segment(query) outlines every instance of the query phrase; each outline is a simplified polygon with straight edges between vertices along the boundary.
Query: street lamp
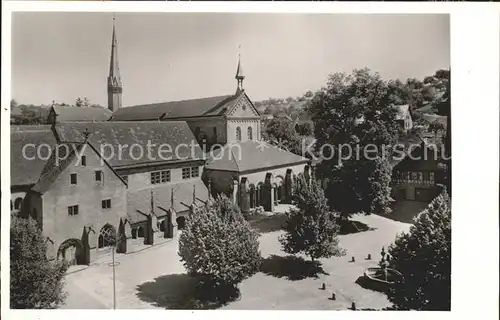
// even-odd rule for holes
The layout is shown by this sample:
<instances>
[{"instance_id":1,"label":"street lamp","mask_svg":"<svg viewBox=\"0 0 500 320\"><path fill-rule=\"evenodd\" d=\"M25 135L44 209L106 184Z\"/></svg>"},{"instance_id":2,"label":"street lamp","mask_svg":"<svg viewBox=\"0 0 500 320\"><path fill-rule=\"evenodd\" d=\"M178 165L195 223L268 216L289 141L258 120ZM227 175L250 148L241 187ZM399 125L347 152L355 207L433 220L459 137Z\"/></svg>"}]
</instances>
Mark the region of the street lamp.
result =
<instances>
[{"instance_id":1,"label":"street lamp","mask_svg":"<svg viewBox=\"0 0 500 320\"><path fill-rule=\"evenodd\" d=\"M118 263L120 262L115 262L115 256L116 246L119 241L124 237L121 236L116 234L115 231L110 228L111 229L105 229L102 233L103 238L103 242L111 247L112 255L112 262L108 264L108 265L112 267L112 271L113 293L113 309L116 309L116 289L115 270L115 266L120 264Z\"/></svg>"}]
</instances>

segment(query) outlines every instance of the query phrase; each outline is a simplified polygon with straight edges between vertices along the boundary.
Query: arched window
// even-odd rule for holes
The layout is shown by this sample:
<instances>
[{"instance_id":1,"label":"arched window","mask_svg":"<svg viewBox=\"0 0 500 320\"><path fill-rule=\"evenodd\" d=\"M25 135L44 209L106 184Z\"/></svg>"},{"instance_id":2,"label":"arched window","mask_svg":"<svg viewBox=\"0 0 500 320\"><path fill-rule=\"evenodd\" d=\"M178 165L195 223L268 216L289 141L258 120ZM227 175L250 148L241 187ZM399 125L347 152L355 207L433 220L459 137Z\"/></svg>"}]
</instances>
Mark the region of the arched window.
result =
<instances>
[{"instance_id":1,"label":"arched window","mask_svg":"<svg viewBox=\"0 0 500 320\"><path fill-rule=\"evenodd\" d=\"M253 140L253 136L252 127L249 126L247 130L248 141L249 140Z\"/></svg>"},{"instance_id":2,"label":"arched window","mask_svg":"<svg viewBox=\"0 0 500 320\"><path fill-rule=\"evenodd\" d=\"M98 248L107 247L113 246L115 244L116 234L114 227L108 224L105 224L101 229L100 234L98 238Z\"/></svg>"},{"instance_id":3,"label":"arched window","mask_svg":"<svg viewBox=\"0 0 500 320\"><path fill-rule=\"evenodd\" d=\"M241 135L241 129L242 128L238 127L236 129L236 139L238 142L241 141L242 136Z\"/></svg>"},{"instance_id":4,"label":"arched window","mask_svg":"<svg viewBox=\"0 0 500 320\"><path fill-rule=\"evenodd\" d=\"M20 210L21 208L22 202L24 200L20 197L16 198L16 199L14 203L14 209L16 210Z\"/></svg>"}]
</instances>

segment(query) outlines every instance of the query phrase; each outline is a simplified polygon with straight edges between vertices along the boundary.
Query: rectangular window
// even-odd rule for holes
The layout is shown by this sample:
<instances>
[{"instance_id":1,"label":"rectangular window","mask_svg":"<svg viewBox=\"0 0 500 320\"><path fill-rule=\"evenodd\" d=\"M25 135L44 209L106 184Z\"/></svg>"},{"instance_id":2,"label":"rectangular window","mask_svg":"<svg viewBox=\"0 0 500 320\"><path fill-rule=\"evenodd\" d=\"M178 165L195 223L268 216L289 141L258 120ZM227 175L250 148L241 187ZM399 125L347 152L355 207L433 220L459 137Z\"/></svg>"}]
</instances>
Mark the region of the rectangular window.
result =
<instances>
[{"instance_id":1,"label":"rectangular window","mask_svg":"<svg viewBox=\"0 0 500 320\"><path fill-rule=\"evenodd\" d=\"M98 170L99 171L95 171L95 181L100 182L102 182L103 178L102 180L103 176L102 178L103 174L102 171Z\"/></svg>"},{"instance_id":2,"label":"rectangular window","mask_svg":"<svg viewBox=\"0 0 500 320\"><path fill-rule=\"evenodd\" d=\"M150 178L151 184L155 184L166 183L171 181L171 175L170 170L166 170L162 171L150 172Z\"/></svg>"},{"instance_id":3,"label":"rectangular window","mask_svg":"<svg viewBox=\"0 0 500 320\"><path fill-rule=\"evenodd\" d=\"M109 199L105 199L107 200L102 200L102 209L110 209L111 207L111 200Z\"/></svg>"},{"instance_id":4,"label":"rectangular window","mask_svg":"<svg viewBox=\"0 0 500 320\"><path fill-rule=\"evenodd\" d=\"M68 209L68 215L70 216L77 215L78 213L78 205L72 205L74 206L69 206Z\"/></svg>"},{"instance_id":5,"label":"rectangular window","mask_svg":"<svg viewBox=\"0 0 500 320\"><path fill-rule=\"evenodd\" d=\"M191 170L191 178L198 177L199 177L199 167L192 167Z\"/></svg>"},{"instance_id":6,"label":"rectangular window","mask_svg":"<svg viewBox=\"0 0 500 320\"><path fill-rule=\"evenodd\" d=\"M73 185L77 185L77 175L76 173L72 173L70 176L70 184Z\"/></svg>"},{"instance_id":7,"label":"rectangular window","mask_svg":"<svg viewBox=\"0 0 500 320\"><path fill-rule=\"evenodd\" d=\"M161 182L163 183L170 182L171 179L170 170L165 170L167 171L161 171Z\"/></svg>"},{"instance_id":8,"label":"rectangular window","mask_svg":"<svg viewBox=\"0 0 500 320\"><path fill-rule=\"evenodd\" d=\"M190 177L191 171L190 169L192 168L182 168L182 179L189 179Z\"/></svg>"},{"instance_id":9,"label":"rectangular window","mask_svg":"<svg viewBox=\"0 0 500 320\"><path fill-rule=\"evenodd\" d=\"M150 176L151 184L159 184L161 180L161 177L160 172L151 172Z\"/></svg>"},{"instance_id":10,"label":"rectangular window","mask_svg":"<svg viewBox=\"0 0 500 320\"><path fill-rule=\"evenodd\" d=\"M86 166L86 157L84 154L81 158L81 164L82 166Z\"/></svg>"}]
</instances>

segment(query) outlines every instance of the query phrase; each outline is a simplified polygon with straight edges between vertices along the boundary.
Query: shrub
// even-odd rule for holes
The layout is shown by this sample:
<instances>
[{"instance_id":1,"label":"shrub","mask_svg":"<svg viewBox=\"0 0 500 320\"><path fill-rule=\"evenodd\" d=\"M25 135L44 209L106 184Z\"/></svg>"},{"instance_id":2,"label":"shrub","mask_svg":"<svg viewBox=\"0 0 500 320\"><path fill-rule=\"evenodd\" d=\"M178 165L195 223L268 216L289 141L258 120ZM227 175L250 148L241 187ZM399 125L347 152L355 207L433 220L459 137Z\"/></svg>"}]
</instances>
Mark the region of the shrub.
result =
<instances>
[{"instance_id":1,"label":"shrub","mask_svg":"<svg viewBox=\"0 0 500 320\"><path fill-rule=\"evenodd\" d=\"M326 198L323 191L318 182L314 180L308 184L302 175L299 175L293 197L297 209L291 209L287 214L288 218L283 227L286 233L281 236L279 240L285 252L291 254L303 253L313 261L319 258L326 258L345 255L345 251L339 247L339 241L337 235L339 230L334 213L329 209Z\"/></svg>"},{"instance_id":2,"label":"shrub","mask_svg":"<svg viewBox=\"0 0 500 320\"><path fill-rule=\"evenodd\" d=\"M207 208L202 208L198 210L187 219L185 229L182 233L179 240L179 255L189 274L201 277L215 286L235 286L245 279L256 273L260 266L261 259L257 234L251 229L249 224L237 210L226 210L228 202L225 197L219 197Z\"/></svg>"},{"instance_id":3,"label":"shrub","mask_svg":"<svg viewBox=\"0 0 500 320\"><path fill-rule=\"evenodd\" d=\"M46 253L47 247L45 238L42 234L35 220L12 217L10 232L10 296L10 307L13 309L35 309L54 308L63 303L66 296L62 289L64 285L63 278L67 269L67 264L60 262L50 262L47 258Z\"/></svg>"},{"instance_id":4,"label":"shrub","mask_svg":"<svg viewBox=\"0 0 500 320\"><path fill-rule=\"evenodd\" d=\"M399 309L428 310L450 310L451 296L451 219L450 198L444 190L443 193L433 200L428 207L415 218L414 225L410 228L409 232L398 235L394 243L389 248L388 252L391 257L388 265L403 274L405 281L397 283L389 292L388 296L391 302Z\"/></svg>"}]
</instances>

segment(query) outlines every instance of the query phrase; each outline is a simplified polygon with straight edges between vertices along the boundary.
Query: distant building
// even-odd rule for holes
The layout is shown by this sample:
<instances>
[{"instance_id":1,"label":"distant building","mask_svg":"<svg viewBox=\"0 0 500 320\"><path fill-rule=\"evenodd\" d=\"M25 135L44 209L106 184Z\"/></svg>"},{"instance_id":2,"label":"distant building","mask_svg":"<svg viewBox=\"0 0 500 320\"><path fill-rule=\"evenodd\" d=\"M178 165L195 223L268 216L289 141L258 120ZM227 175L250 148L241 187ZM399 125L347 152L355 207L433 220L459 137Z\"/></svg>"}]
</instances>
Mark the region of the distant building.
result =
<instances>
[{"instance_id":1,"label":"distant building","mask_svg":"<svg viewBox=\"0 0 500 320\"><path fill-rule=\"evenodd\" d=\"M396 200L404 200L428 202L438 195L441 189L438 185L443 183L444 173L444 169L440 164L440 151L433 145L419 139L408 144L407 148L404 153L396 155L391 163L392 171L392 197Z\"/></svg>"},{"instance_id":2,"label":"distant building","mask_svg":"<svg viewBox=\"0 0 500 320\"><path fill-rule=\"evenodd\" d=\"M394 107L397 109L396 120L400 125L401 128L406 132L412 129L413 127L413 122L410 110L409 105L399 105Z\"/></svg>"}]
</instances>

